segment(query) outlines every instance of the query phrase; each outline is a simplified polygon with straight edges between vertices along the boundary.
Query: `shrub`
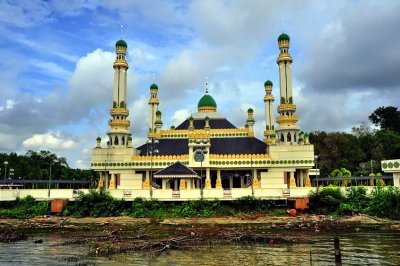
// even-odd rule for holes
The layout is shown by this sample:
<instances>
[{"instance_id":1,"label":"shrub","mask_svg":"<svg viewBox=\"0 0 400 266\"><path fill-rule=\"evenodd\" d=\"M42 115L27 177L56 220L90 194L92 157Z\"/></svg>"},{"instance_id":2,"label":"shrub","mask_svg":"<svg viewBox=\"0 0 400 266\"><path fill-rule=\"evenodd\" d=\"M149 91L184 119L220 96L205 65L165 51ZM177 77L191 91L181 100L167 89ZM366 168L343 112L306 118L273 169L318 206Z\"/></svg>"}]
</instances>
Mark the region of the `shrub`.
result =
<instances>
[{"instance_id":1,"label":"shrub","mask_svg":"<svg viewBox=\"0 0 400 266\"><path fill-rule=\"evenodd\" d=\"M104 217L117 216L121 214L124 210L124 201L117 200L112 197L109 193L102 190L97 191L95 190L90 190L90 192L86 194L82 193L78 197L73 204L69 204L64 211L64 215L68 216L79 217L85 217L89 216L94 217Z\"/></svg>"},{"instance_id":2,"label":"shrub","mask_svg":"<svg viewBox=\"0 0 400 266\"><path fill-rule=\"evenodd\" d=\"M28 196L22 199L18 198L15 200L17 201L5 203L0 210L0 218L14 218L19 219L32 218L38 216L44 215L49 213L49 205L48 201L43 201L39 202L35 200L32 196Z\"/></svg>"},{"instance_id":3,"label":"shrub","mask_svg":"<svg viewBox=\"0 0 400 266\"><path fill-rule=\"evenodd\" d=\"M372 216L373 215L380 217L386 217L391 219L400 220L400 188L390 186L386 187L381 187L377 186L374 190L371 195L371 202L369 212Z\"/></svg>"},{"instance_id":4,"label":"shrub","mask_svg":"<svg viewBox=\"0 0 400 266\"><path fill-rule=\"evenodd\" d=\"M340 205L340 204L344 199L345 198L340 189L341 188L330 187L326 187L322 189L317 193L312 192L309 196L309 206L311 211L315 211L319 213L329 213L337 211L337 210Z\"/></svg>"}]
</instances>

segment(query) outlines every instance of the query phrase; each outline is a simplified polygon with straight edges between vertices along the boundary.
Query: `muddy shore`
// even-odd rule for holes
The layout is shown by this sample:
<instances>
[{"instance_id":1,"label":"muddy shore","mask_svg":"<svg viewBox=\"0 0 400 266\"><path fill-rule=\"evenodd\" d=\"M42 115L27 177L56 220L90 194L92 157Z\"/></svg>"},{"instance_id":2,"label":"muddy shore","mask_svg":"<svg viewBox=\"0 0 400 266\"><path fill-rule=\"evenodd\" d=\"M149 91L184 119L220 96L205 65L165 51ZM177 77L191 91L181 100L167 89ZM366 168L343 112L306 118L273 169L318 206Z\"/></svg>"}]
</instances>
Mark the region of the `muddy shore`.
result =
<instances>
[{"instance_id":1,"label":"muddy shore","mask_svg":"<svg viewBox=\"0 0 400 266\"><path fill-rule=\"evenodd\" d=\"M131 250L138 250L150 254L157 254L169 249L191 249L206 246L241 243L240 244L264 243L271 244L293 244L306 242L313 236L326 233L331 234L347 232L370 231L400 231L400 221L395 221L362 215L340 217L335 219L330 216L318 215L301 215L297 216L254 216L203 218L173 218L165 219L118 217L96 218L44 217L38 217L31 219L0 219L0 242L7 242L23 240L41 233L58 233L65 239L65 243L83 243L87 245L92 253L109 254L124 252Z\"/></svg>"}]
</instances>

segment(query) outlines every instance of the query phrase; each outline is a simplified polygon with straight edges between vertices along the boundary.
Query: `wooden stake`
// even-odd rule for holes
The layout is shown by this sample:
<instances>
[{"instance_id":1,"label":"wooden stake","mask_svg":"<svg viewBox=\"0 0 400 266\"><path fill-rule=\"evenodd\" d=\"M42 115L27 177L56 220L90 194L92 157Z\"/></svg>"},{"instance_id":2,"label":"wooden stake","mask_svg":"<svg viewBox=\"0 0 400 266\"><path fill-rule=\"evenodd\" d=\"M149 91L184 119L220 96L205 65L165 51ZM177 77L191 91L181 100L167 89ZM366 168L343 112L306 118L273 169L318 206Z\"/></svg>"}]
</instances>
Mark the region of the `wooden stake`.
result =
<instances>
[{"instance_id":1,"label":"wooden stake","mask_svg":"<svg viewBox=\"0 0 400 266\"><path fill-rule=\"evenodd\" d=\"M335 262L340 263L342 262L341 253L340 245L340 241L339 237L334 237L334 241L335 257Z\"/></svg>"}]
</instances>

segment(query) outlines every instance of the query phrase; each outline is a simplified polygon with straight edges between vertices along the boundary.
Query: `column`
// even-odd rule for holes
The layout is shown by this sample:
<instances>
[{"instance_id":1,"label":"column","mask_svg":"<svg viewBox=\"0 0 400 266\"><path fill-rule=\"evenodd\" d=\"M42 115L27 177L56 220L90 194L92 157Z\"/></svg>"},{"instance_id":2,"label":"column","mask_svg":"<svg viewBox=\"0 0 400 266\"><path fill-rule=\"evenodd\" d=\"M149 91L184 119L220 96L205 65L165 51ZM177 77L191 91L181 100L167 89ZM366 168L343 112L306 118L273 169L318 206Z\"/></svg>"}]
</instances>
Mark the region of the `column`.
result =
<instances>
[{"instance_id":1,"label":"column","mask_svg":"<svg viewBox=\"0 0 400 266\"><path fill-rule=\"evenodd\" d=\"M290 173L290 187L296 187L296 181L294 177L295 176L295 172L293 171L288 172Z\"/></svg>"},{"instance_id":2,"label":"column","mask_svg":"<svg viewBox=\"0 0 400 266\"><path fill-rule=\"evenodd\" d=\"M240 187L243 188L244 188L244 176L241 176L240 179Z\"/></svg>"},{"instance_id":3,"label":"column","mask_svg":"<svg viewBox=\"0 0 400 266\"><path fill-rule=\"evenodd\" d=\"M232 189L233 187L233 176L230 176L229 179L229 188Z\"/></svg>"},{"instance_id":4,"label":"column","mask_svg":"<svg viewBox=\"0 0 400 266\"><path fill-rule=\"evenodd\" d=\"M252 172L253 177L252 184L253 184L253 188L258 188L260 187L260 183L258 179L257 173L257 169L253 169L253 174Z\"/></svg>"},{"instance_id":5,"label":"column","mask_svg":"<svg viewBox=\"0 0 400 266\"><path fill-rule=\"evenodd\" d=\"M210 171L210 168L206 168L206 184L205 188L210 189L211 187Z\"/></svg>"},{"instance_id":6,"label":"column","mask_svg":"<svg viewBox=\"0 0 400 266\"><path fill-rule=\"evenodd\" d=\"M221 170L219 169L218 168L217 173L216 188L222 188L221 174Z\"/></svg>"},{"instance_id":7,"label":"column","mask_svg":"<svg viewBox=\"0 0 400 266\"><path fill-rule=\"evenodd\" d=\"M400 172L394 172L393 175L393 186L396 187L400 187Z\"/></svg>"},{"instance_id":8,"label":"column","mask_svg":"<svg viewBox=\"0 0 400 266\"><path fill-rule=\"evenodd\" d=\"M166 190L166 184L167 186L166 180L167 179L162 179L162 190Z\"/></svg>"},{"instance_id":9,"label":"column","mask_svg":"<svg viewBox=\"0 0 400 266\"><path fill-rule=\"evenodd\" d=\"M178 191L178 179L174 179L174 191Z\"/></svg>"},{"instance_id":10,"label":"column","mask_svg":"<svg viewBox=\"0 0 400 266\"><path fill-rule=\"evenodd\" d=\"M150 179L149 171L146 171L145 174L145 180L143 184L143 188L145 189L149 189L150 187L150 181L149 177Z\"/></svg>"},{"instance_id":11,"label":"column","mask_svg":"<svg viewBox=\"0 0 400 266\"><path fill-rule=\"evenodd\" d=\"M304 170L302 169L303 170L299 170L300 180L299 185L300 187L304 187Z\"/></svg>"}]
</instances>

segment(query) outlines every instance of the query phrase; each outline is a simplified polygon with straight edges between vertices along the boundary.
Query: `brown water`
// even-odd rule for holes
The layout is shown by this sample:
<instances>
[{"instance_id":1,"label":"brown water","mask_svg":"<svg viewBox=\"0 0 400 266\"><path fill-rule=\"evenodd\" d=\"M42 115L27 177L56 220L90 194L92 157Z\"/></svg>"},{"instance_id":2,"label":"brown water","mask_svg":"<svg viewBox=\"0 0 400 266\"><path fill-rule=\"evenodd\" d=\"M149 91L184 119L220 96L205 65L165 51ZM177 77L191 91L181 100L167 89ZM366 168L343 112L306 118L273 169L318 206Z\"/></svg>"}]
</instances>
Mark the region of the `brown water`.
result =
<instances>
[{"instance_id":1,"label":"brown water","mask_svg":"<svg viewBox=\"0 0 400 266\"><path fill-rule=\"evenodd\" d=\"M261 245L243 246L237 245L219 246L193 251L172 251L156 257L148 257L142 253L136 252L108 257L101 257L89 256L86 246L74 244L64 245L63 240L57 235L46 235L36 236L27 240L13 243L0 243L0 265L124 265L175 266L182 265L186 266L199 265L217 266L276 265L334 265L333 236L323 235L313 237L310 243L291 245ZM368 233L352 233L339 236L341 240L342 256L343 265L400 265L400 232L372 232ZM35 245L34 240L39 238L43 239L43 243Z\"/></svg>"}]
</instances>

